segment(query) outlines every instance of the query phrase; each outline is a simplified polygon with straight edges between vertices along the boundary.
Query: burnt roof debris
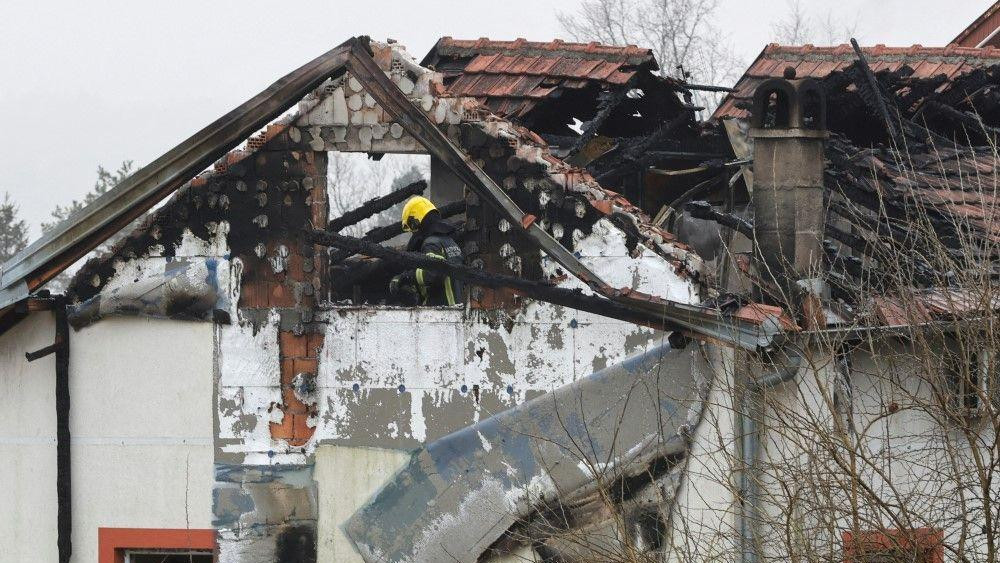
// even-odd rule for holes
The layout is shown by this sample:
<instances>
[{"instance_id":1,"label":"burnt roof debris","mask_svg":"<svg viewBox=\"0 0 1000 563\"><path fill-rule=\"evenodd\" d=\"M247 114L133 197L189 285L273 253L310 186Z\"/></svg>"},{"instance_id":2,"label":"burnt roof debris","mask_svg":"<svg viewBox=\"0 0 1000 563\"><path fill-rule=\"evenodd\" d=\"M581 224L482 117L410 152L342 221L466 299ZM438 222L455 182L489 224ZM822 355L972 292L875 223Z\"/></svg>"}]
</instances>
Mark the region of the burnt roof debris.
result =
<instances>
[{"instance_id":1,"label":"burnt roof debris","mask_svg":"<svg viewBox=\"0 0 1000 563\"><path fill-rule=\"evenodd\" d=\"M822 80L855 64L858 59L852 46L847 44L829 47L803 46L790 46L771 44L766 47L737 83L732 93L726 97L713 115L716 119L729 118L749 118L749 102L758 84L770 78L780 78L788 66L792 67L798 79L811 78ZM967 48L953 45L939 48L916 45L902 48L878 45L861 49L875 75L897 73L907 66L909 78L940 81L937 89L948 91L956 80L977 70L987 68L1000 63L1000 49L990 48Z\"/></svg>"},{"instance_id":2,"label":"burnt roof debris","mask_svg":"<svg viewBox=\"0 0 1000 563\"><path fill-rule=\"evenodd\" d=\"M459 40L443 37L422 61L444 74L445 96L473 96L492 111L540 134L555 155L576 166L584 167L599 181L623 194L631 202L651 214L706 177L647 179L647 169L689 169L711 159L732 159L732 152L723 136L717 135L717 125L701 123L691 102L691 93L685 84L657 74L658 66L649 49L556 41L545 43L523 41Z\"/></svg>"},{"instance_id":3,"label":"burnt roof debris","mask_svg":"<svg viewBox=\"0 0 1000 563\"><path fill-rule=\"evenodd\" d=\"M640 243L669 262L681 276L699 276L701 261L667 232L650 224L648 215L621 196L600 186L589 174L558 159L537 133L480 110L474 100L439 97L431 101L465 109L448 127L440 126L408 97L386 72L394 61L391 47L366 41L347 43L347 53L331 72L349 72L376 104L429 153L441 161L467 186L471 218L491 221L465 228L495 231L503 221L511 234L497 233L492 239L512 241L525 256L547 255L557 263L562 272L575 277L616 308L626 310L637 318L654 318L671 326L750 349L773 347L787 327L779 311L765 317L750 319L726 315L713 308L672 301L609 285L574 254L574 237L587 235L546 220L568 214L592 224L604 217L624 231L627 244L634 248ZM259 263L268 252L279 252L263 238L285 236L303 257L311 256L312 244L299 245L303 227L316 226L310 210L312 193L303 188L319 189L325 178L311 178L318 168L307 163L325 158L322 152L296 155L295 147L308 146L315 152L313 132L297 128L298 119L331 93L321 86L294 112L269 125L260 138L249 138L245 149L219 154L215 168L192 179L170 201L149 217L143 227L126 238L108 255L88 262L72 283L73 299L81 302L101 292L123 262L161 251L164 258L171 258L172 248L190 235L205 242L221 237L233 255ZM529 279L537 278L538 260L529 260L525 270L496 261L497 248L468 256L485 258L487 268L507 268ZM667 123L654 126L654 141L666 137ZM378 270L377 264L361 260L365 270ZM378 199L354 215L361 216L378 203ZM429 84L432 97L441 84ZM281 105L289 106L297 100L283 99ZM687 114L676 123L690 124ZM211 146L213 154L225 147ZM290 150L291 159L279 156Z\"/></svg>"},{"instance_id":4,"label":"burnt roof debris","mask_svg":"<svg viewBox=\"0 0 1000 563\"><path fill-rule=\"evenodd\" d=\"M904 310L914 305L886 295L906 293L919 303L926 299L945 300L976 275L1000 276L997 176L996 138L1000 128L1000 49L951 46L942 48L910 47L906 48L841 46L829 47L768 45L713 115L725 123L732 142L742 144L746 131L737 126L750 118L752 94L763 81L788 75L817 80L827 99L827 126L832 136L826 141L824 262L833 299L829 303L841 318L863 317L877 326L901 324L905 315L924 321L954 314L954 307L941 307L939 316ZM709 196L700 196L684 210L692 217L714 221L736 232L748 231L748 223ZM745 261L736 261L746 280L766 292ZM737 199L736 207L752 206L748 195ZM872 301L871 294L883 294Z\"/></svg>"}]
</instances>

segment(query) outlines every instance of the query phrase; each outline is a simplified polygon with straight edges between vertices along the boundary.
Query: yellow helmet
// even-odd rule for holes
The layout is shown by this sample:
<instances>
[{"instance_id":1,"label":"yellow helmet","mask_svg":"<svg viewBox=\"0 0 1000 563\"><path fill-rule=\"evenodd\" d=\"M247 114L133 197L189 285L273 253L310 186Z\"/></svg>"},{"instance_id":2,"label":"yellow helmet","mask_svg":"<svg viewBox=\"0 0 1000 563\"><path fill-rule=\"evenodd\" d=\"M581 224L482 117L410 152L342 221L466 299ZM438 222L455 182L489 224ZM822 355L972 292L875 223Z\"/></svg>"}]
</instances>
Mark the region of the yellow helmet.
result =
<instances>
[{"instance_id":1,"label":"yellow helmet","mask_svg":"<svg viewBox=\"0 0 1000 563\"><path fill-rule=\"evenodd\" d=\"M430 200L421 196L417 196L408 200L403 207L401 220L403 231L416 231L425 217L429 212L437 209Z\"/></svg>"}]
</instances>

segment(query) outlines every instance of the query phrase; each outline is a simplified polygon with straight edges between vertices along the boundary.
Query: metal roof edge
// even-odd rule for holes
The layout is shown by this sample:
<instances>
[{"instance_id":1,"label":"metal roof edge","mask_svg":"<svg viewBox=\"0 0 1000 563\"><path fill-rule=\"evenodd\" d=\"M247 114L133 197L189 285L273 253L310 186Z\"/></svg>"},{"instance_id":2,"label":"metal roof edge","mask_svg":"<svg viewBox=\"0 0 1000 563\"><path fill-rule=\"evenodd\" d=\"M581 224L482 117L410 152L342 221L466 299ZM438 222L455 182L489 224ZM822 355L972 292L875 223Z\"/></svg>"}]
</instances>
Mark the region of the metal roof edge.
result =
<instances>
[{"instance_id":1,"label":"metal roof edge","mask_svg":"<svg viewBox=\"0 0 1000 563\"><path fill-rule=\"evenodd\" d=\"M354 37L289 73L258 94L213 122L132 175L79 212L54 228L0 266L0 308L7 307L46 282L209 166L252 134L280 115L330 76L345 68L353 51L358 48L368 49L368 38Z\"/></svg>"}]
</instances>

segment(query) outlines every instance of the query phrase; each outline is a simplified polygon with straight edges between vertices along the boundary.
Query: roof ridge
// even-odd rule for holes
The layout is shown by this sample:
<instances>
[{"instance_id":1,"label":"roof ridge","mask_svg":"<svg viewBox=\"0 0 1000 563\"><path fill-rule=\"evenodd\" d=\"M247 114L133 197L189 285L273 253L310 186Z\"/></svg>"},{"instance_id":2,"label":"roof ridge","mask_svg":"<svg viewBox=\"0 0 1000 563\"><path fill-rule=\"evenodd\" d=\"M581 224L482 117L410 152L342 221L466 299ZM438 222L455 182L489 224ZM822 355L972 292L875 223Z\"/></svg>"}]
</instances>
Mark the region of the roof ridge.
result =
<instances>
[{"instance_id":1,"label":"roof ridge","mask_svg":"<svg viewBox=\"0 0 1000 563\"><path fill-rule=\"evenodd\" d=\"M1000 49L991 46L981 47L971 47L961 46L953 43L946 46L937 47L933 46L925 46L919 43L907 46L889 46L880 43L875 45L862 47L862 51L869 56L906 55L956 55L972 57L989 58L1000 57ZM764 55L783 54L825 54L832 55L853 54L853 48L848 44L844 44L825 46L817 46L812 44L794 45L787 45L775 43L769 43L764 50Z\"/></svg>"}]
</instances>

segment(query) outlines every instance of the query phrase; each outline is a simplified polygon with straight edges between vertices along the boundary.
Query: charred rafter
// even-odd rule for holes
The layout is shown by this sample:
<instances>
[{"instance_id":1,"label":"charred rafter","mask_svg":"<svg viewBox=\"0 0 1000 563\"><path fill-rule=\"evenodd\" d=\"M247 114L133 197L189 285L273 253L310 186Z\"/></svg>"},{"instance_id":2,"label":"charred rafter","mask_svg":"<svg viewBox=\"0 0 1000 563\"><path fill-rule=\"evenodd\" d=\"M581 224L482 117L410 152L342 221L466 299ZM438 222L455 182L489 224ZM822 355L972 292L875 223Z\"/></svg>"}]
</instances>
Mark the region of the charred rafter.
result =
<instances>
[{"instance_id":1,"label":"charred rafter","mask_svg":"<svg viewBox=\"0 0 1000 563\"><path fill-rule=\"evenodd\" d=\"M693 201L686 204L684 208L693 218L713 221L721 225L737 232L750 239L753 239L753 226L751 222L747 220L730 213L727 213L716 210L711 204L705 201Z\"/></svg>"},{"instance_id":2,"label":"charred rafter","mask_svg":"<svg viewBox=\"0 0 1000 563\"><path fill-rule=\"evenodd\" d=\"M628 98L628 94L638 80L639 74L634 74L624 86L614 90L602 92L598 97L599 103L597 112L594 118L582 124L582 133L569 150L568 156L574 155L585 146L587 142L595 136L607 120L622 103Z\"/></svg>"},{"instance_id":3,"label":"charred rafter","mask_svg":"<svg viewBox=\"0 0 1000 563\"><path fill-rule=\"evenodd\" d=\"M402 268L419 268L438 271L462 280L469 284L492 289L510 289L522 296L576 309L661 330L677 330L678 328L657 315L633 309L605 298L586 294L577 288L573 290L557 287L548 283L488 272L462 265L451 264L419 253L395 250L356 238L323 231L309 231L306 236L317 244L336 247L353 253L373 257Z\"/></svg>"},{"instance_id":4,"label":"charred rafter","mask_svg":"<svg viewBox=\"0 0 1000 563\"><path fill-rule=\"evenodd\" d=\"M419 180L382 197L374 198L334 219L328 223L327 229L333 231L339 231L398 204L413 196L422 194L428 188L425 180Z\"/></svg>"}]
</instances>

